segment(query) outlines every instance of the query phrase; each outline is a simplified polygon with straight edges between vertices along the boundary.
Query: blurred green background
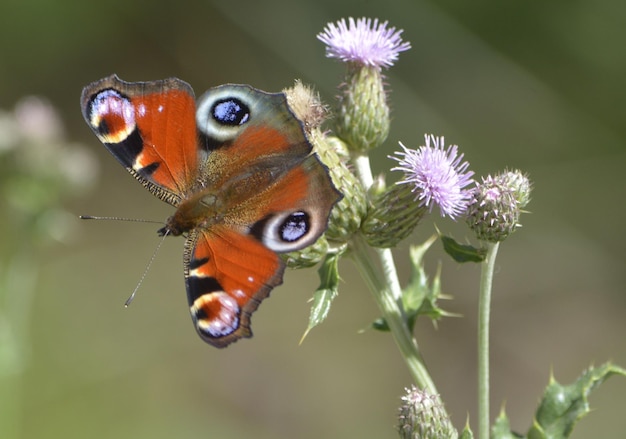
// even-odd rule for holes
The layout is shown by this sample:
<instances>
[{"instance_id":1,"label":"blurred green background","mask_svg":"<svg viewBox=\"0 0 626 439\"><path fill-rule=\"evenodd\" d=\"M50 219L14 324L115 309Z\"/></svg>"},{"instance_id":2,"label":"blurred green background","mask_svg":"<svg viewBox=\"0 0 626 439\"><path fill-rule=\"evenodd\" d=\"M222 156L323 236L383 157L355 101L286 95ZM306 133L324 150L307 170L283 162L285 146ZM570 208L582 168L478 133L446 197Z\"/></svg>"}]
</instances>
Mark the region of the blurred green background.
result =
<instances>
[{"instance_id":1,"label":"blurred green background","mask_svg":"<svg viewBox=\"0 0 626 439\"><path fill-rule=\"evenodd\" d=\"M115 72L129 82L179 76L200 92L211 86L228 82L248 83L273 92L290 85L296 77L316 86L327 103L332 102L344 67L324 57L324 46L314 38L327 22L350 16L378 17L401 29L413 46L388 73L394 122L386 147L375 153L375 173L389 169L397 140L417 148L426 132L446 136L447 143L458 143L479 176L513 166L528 172L535 185L529 214L522 217L523 228L501 247L494 289L492 355L492 415L505 403L515 430L526 431L551 369L560 382L571 382L586 366L610 360L626 366L625 282L626 112L626 3L620 0L468 1L383 0L238 1L136 1L4 0L0 6L0 108L9 111L23 95L44 95L58 108L71 141L80 142L96 156L100 171L96 186L78 197L66 198L65 207L71 214L115 215L163 221L173 210L143 189L109 155L83 122L78 102L83 85ZM378 314L369 293L348 260L341 264L342 288L327 321L298 346L308 318L308 299L317 285L316 270L288 271L284 285L276 289L252 319L255 337L219 351L201 342L190 323L182 276L182 239L167 239L130 309L123 307L157 244L156 226L125 223L83 223L72 216L65 242L42 246L12 220L8 205L2 207L2 237L0 274L4 274L17 253L29 255L19 276L6 284L2 304L23 300L20 312L2 320L3 355L19 352L0 382L5 437L28 438L344 438L392 438L399 397L411 380L389 335L363 330ZM475 316L479 266L455 266L437 248L427 258L432 271L443 260L443 288L455 298L444 307L465 317L418 324L417 335L429 367L457 427L462 427L468 415L475 425ZM579 423L573 438L622 437L626 427L626 380L614 377L590 397L595 411ZM464 226L433 216L419 227L410 241L421 242L434 232L433 222L462 240L471 236ZM407 241L395 251L402 277L408 276ZM6 341L17 319L17 349Z\"/></svg>"}]
</instances>

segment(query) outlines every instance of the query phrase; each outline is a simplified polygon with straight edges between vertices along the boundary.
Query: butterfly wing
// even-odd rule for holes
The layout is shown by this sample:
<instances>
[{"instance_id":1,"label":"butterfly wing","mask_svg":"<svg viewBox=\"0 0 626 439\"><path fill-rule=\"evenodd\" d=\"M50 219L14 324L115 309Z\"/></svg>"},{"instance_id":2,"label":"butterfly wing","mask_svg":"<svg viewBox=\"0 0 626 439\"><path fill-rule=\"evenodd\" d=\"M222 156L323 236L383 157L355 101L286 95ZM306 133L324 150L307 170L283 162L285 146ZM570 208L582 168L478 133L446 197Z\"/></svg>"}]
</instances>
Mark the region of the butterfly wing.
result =
<instances>
[{"instance_id":1,"label":"butterfly wing","mask_svg":"<svg viewBox=\"0 0 626 439\"><path fill-rule=\"evenodd\" d=\"M192 88L184 81L174 78L159 81L128 83L113 75L88 85L82 90L81 105L84 118L99 139L124 167L155 195L176 206L195 184L201 152L198 148L198 139L195 122L195 100Z\"/></svg>"},{"instance_id":2,"label":"butterfly wing","mask_svg":"<svg viewBox=\"0 0 626 439\"><path fill-rule=\"evenodd\" d=\"M186 242L184 257L186 270L186 285L192 318L198 333L203 340L217 347L224 347L240 338L251 336L250 323L250 315L274 287L282 283L284 264L276 255L253 237L222 226L214 228L211 232L193 231Z\"/></svg>"},{"instance_id":3,"label":"butterfly wing","mask_svg":"<svg viewBox=\"0 0 626 439\"><path fill-rule=\"evenodd\" d=\"M282 94L269 94L244 86L227 85L211 90L198 101L197 123L203 143L211 151L205 164L207 191L199 192L192 204L218 206L203 218L218 217L218 223L196 228L190 233L185 248L185 274L190 310L198 333L207 342L218 347L224 347L242 337L251 337L250 316L274 287L282 283L284 264L277 254L297 250L312 244L325 231L330 211L340 196L332 184L325 167L314 154L300 123L290 111Z\"/></svg>"}]
</instances>

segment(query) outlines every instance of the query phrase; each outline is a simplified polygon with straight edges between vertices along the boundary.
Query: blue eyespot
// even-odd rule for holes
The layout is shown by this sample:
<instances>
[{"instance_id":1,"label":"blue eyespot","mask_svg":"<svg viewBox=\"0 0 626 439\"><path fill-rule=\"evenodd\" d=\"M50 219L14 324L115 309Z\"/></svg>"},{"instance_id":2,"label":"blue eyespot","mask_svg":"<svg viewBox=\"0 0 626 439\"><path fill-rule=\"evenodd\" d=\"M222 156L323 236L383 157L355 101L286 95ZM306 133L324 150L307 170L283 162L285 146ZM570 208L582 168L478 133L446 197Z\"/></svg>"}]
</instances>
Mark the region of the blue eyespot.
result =
<instances>
[{"instance_id":1,"label":"blue eyespot","mask_svg":"<svg viewBox=\"0 0 626 439\"><path fill-rule=\"evenodd\" d=\"M294 212L286 218L280 226L279 231L280 238L285 242L294 242L305 236L310 229L310 222L308 214L304 212Z\"/></svg>"},{"instance_id":2,"label":"blue eyespot","mask_svg":"<svg viewBox=\"0 0 626 439\"><path fill-rule=\"evenodd\" d=\"M250 110L243 102L235 98L227 98L215 102L211 110L212 115L214 120L223 125L236 126L245 124L250 118Z\"/></svg>"}]
</instances>

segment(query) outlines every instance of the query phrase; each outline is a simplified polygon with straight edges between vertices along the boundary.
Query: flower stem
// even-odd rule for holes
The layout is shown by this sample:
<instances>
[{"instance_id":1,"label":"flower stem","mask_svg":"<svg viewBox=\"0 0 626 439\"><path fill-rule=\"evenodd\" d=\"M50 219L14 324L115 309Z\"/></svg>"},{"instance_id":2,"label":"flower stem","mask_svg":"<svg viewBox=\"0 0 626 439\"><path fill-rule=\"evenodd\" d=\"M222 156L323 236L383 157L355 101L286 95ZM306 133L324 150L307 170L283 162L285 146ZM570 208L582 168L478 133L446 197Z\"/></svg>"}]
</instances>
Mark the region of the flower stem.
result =
<instances>
[{"instance_id":1,"label":"flower stem","mask_svg":"<svg viewBox=\"0 0 626 439\"><path fill-rule=\"evenodd\" d=\"M365 152L353 152L352 156L352 160L355 166L356 173L364 188L369 189L372 185L374 180L372 175L369 157Z\"/></svg>"},{"instance_id":2,"label":"flower stem","mask_svg":"<svg viewBox=\"0 0 626 439\"><path fill-rule=\"evenodd\" d=\"M413 378L416 383L421 389L426 390L433 394L437 394L437 389L428 372L419 351L418 346L407 326L404 311L392 295L389 287L379 274L370 257L367 246L361 237L357 235L351 239L351 255L359 271L365 280L377 303Z\"/></svg>"},{"instance_id":3,"label":"flower stem","mask_svg":"<svg viewBox=\"0 0 626 439\"><path fill-rule=\"evenodd\" d=\"M407 320L402 301L402 290L399 282L392 251L388 248L377 248L376 250L378 254L389 290L393 298L396 302L402 314L403 321L407 323Z\"/></svg>"},{"instance_id":4,"label":"flower stem","mask_svg":"<svg viewBox=\"0 0 626 439\"><path fill-rule=\"evenodd\" d=\"M382 249L376 249L380 259L390 292L393 296L402 312L404 318L406 318L402 305L402 295L401 288L399 283L392 251L387 248ZM363 186L368 190L372 185L374 180L372 175L369 157L365 152L355 152L352 158L355 165L356 173Z\"/></svg>"},{"instance_id":5,"label":"flower stem","mask_svg":"<svg viewBox=\"0 0 626 439\"><path fill-rule=\"evenodd\" d=\"M436 387L426 368L417 344L408 327L407 319L402 302L402 293L391 249L376 249L384 274L383 279L371 260L368 247L361 236L357 234L351 240L352 258L371 291L387 323L404 360L417 385L433 394L437 393ZM371 170L369 156L363 152L354 152L352 158L357 176L367 190L373 183L373 178Z\"/></svg>"},{"instance_id":6,"label":"flower stem","mask_svg":"<svg viewBox=\"0 0 626 439\"><path fill-rule=\"evenodd\" d=\"M490 308L492 284L495 262L499 246L499 242L488 244L486 259L482 262L478 308L478 420L479 424L478 435L478 439L488 439L490 426L489 393L489 334Z\"/></svg>"}]
</instances>

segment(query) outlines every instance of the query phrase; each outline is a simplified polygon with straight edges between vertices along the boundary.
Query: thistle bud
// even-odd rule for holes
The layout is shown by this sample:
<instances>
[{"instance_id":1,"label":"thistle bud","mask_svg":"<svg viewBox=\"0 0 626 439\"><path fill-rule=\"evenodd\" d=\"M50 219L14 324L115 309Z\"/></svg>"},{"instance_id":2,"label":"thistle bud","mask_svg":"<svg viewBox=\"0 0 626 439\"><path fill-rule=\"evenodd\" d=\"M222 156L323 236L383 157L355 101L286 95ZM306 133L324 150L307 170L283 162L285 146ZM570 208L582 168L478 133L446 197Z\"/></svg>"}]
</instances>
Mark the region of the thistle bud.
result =
<instances>
[{"instance_id":1,"label":"thistle bud","mask_svg":"<svg viewBox=\"0 0 626 439\"><path fill-rule=\"evenodd\" d=\"M383 83L383 76L380 70L374 67L365 67L357 65L351 65L348 70L344 85L342 86L338 113L335 128L337 135L345 141L349 149L356 151L366 151L380 146L387 138L390 126L389 107L387 103L387 98Z\"/></svg>"},{"instance_id":2,"label":"thistle bud","mask_svg":"<svg viewBox=\"0 0 626 439\"><path fill-rule=\"evenodd\" d=\"M503 186L508 187L512 190L513 194L519 205L519 208L522 209L526 207L530 200L530 194L532 190L532 185L527 175L518 170L506 171L501 175L497 176L500 182Z\"/></svg>"},{"instance_id":3,"label":"thistle bud","mask_svg":"<svg viewBox=\"0 0 626 439\"><path fill-rule=\"evenodd\" d=\"M329 240L341 242L345 242L358 230L367 211L366 193L362 185L355 176L350 172L337 152L344 150L345 146L341 140L335 137L326 137L318 130L314 130L310 137L315 149L323 163L328 167L329 174L336 188L343 194L343 198L336 204L331 212L328 228L325 235Z\"/></svg>"},{"instance_id":4,"label":"thistle bud","mask_svg":"<svg viewBox=\"0 0 626 439\"><path fill-rule=\"evenodd\" d=\"M396 184L378 191L376 185L370 190L371 198L371 207L361 227L362 232L368 244L374 247L387 248L395 246L412 232L424 215L428 212L428 208L415 201L415 194L412 187L406 184Z\"/></svg>"},{"instance_id":5,"label":"thistle bud","mask_svg":"<svg viewBox=\"0 0 626 439\"><path fill-rule=\"evenodd\" d=\"M491 242L501 242L522 225L518 223L522 205L526 205L530 198L531 185L527 177L516 171L486 177L474 188L472 197L467 208L467 223L479 239Z\"/></svg>"},{"instance_id":6,"label":"thistle bud","mask_svg":"<svg viewBox=\"0 0 626 439\"><path fill-rule=\"evenodd\" d=\"M438 395L428 393L413 386L406 389L406 394L402 398L402 404L399 410L399 414L398 418L399 422L398 427L399 436L403 439L456 439L458 435L449 418Z\"/></svg>"},{"instance_id":7,"label":"thistle bud","mask_svg":"<svg viewBox=\"0 0 626 439\"><path fill-rule=\"evenodd\" d=\"M283 92L285 95L290 109L302 123L306 133L310 135L313 130L319 128L328 116L328 111L325 105L321 101L319 95L310 86L304 85L301 81L296 80L294 86L284 89Z\"/></svg>"}]
</instances>

